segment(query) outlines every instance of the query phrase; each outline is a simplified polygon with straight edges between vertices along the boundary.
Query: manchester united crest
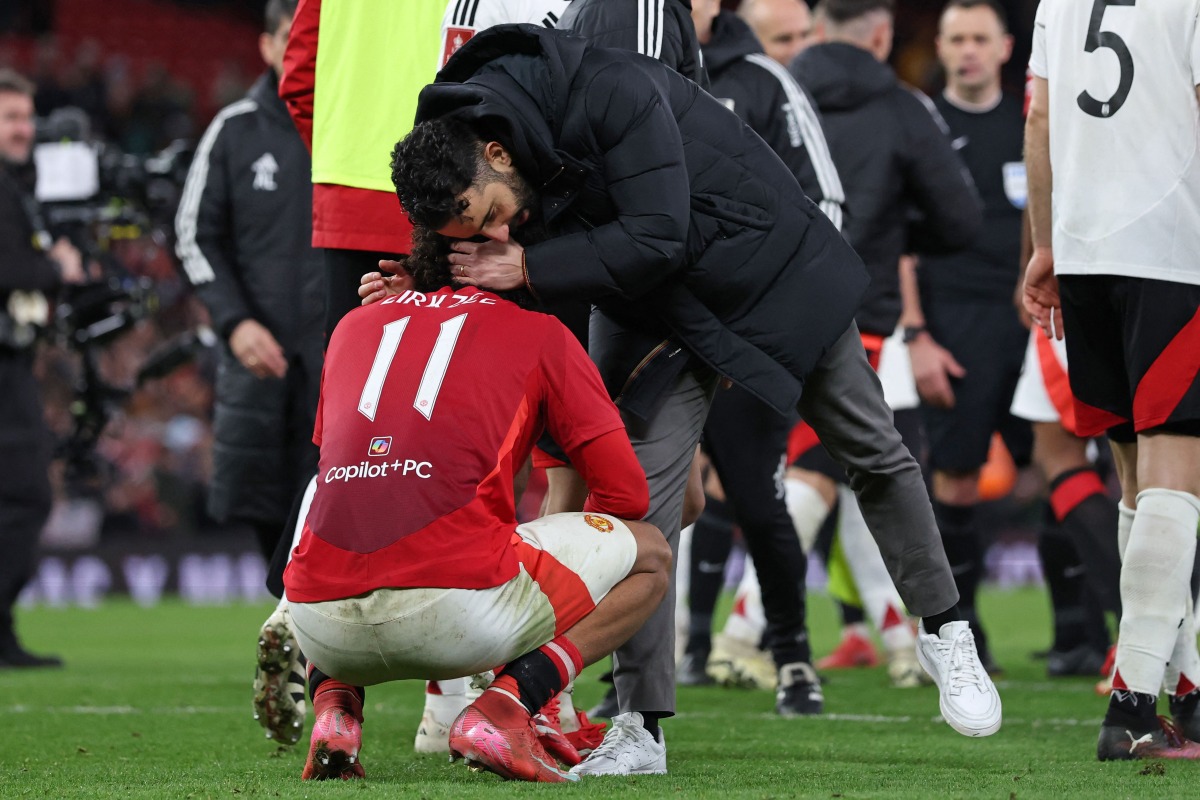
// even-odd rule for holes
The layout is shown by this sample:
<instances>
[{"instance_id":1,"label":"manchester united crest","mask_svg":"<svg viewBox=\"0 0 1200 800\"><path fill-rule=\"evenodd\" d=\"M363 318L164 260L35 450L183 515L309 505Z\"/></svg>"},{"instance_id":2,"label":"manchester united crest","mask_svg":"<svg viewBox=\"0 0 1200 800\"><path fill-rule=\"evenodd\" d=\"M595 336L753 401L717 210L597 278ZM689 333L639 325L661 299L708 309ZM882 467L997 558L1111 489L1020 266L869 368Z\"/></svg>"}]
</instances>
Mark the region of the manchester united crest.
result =
<instances>
[{"instance_id":1,"label":"manchester united crest","mask_svg":"<svg viewBox=\"0 0 1200 800\"><path fill-rule=\"evenodd\" d=\"M591 514L584 514L584 521L590 526L604 533L612 532L615 528L614 524L608 519L604 517Z\"/></svg>"}]
</instances>

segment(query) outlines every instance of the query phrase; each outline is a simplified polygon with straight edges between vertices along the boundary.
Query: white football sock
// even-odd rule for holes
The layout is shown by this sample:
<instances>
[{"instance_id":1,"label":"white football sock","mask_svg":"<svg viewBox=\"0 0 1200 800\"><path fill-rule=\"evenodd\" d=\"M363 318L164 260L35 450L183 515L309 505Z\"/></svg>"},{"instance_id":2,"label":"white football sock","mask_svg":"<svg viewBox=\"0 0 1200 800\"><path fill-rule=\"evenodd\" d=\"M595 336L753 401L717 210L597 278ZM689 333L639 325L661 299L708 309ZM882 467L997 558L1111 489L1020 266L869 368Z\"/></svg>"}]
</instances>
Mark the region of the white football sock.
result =
<instances>
[{"instance_id":1,"label":"white football sock","mask_svg":"<svg viewBox=\"0 0 1200 800\"><path fill-rule=\"evenodd\" d=\"M803 549L806 554L812 551L822 524L830 511L830 507L825 501L819 491L804 481L794 478L785 478L784 482L786 507L792 520Z\"/></svg>"},{"instance_id":2,"label":"white football sock","mask_svg":"<svg viewBox=\"0 0 1200 800\"><path fill-rule=\"evenodd\" d=\"M1138 494L1136 512L1126 547L1121 572L1121 595L1123 610L1116 656L1116 670L1130 691L1156 696L1163 684L1167 662L1174 650L1191 593L1190 582L1196 546L1196 531L1200 518L1200 500L1188 493L1162 489L1148 489Z\"/></svg>"},{"instance_id":3,"label":"white football sock","mask_svg":"<svg viewBox=\"0 0 1200 800\"><path fill-rule=\"evenodd\" d=\"M690 525L680 530L675 566L676 591L675 616L675 655L677 664L683 657L689 636L690 624L690 609L687 602L690 586L690 554L694 525Z\"/></svg>"},{"instance_id":4,"label":"white football sock","mask_svg":"<svg viewBox=\"0 0 1200 800\"><path fill-rule=\"evenodd\" d=\"M1119 511L1117 532L1119 553L1119 557L1123 561L1135 515L1135 510L1128 508L1124 503L1119 501L1117 506Z\"/></svg>"},{"instance_id":5,"label":"white football sock","mask_svg":"<svg viewBox=\"0 0 1200 800\"><path fill-rule=\"evenodd\" d=\"M757 647L765 630L766 620L761 598L761 591L752 560L747 554L742 579L736 592L733 610L727 619L722 633L726 636L745 641Z\"/></svg>"},{"instance_id":6,"label":"white football sock","mask_svg":"<svg viewBox=\"0 0 1200 800\"><path fill-rule=\"evenodd\" d=\"M847 566L855 582L864 610L880 634L885 648L890 652L902 649L912 649L915 645L915 638L902 602L889 574L878 547L866 524L853 491L849 487L839 486L839 519L838 536Z\"/></svg>"}]
</instances>

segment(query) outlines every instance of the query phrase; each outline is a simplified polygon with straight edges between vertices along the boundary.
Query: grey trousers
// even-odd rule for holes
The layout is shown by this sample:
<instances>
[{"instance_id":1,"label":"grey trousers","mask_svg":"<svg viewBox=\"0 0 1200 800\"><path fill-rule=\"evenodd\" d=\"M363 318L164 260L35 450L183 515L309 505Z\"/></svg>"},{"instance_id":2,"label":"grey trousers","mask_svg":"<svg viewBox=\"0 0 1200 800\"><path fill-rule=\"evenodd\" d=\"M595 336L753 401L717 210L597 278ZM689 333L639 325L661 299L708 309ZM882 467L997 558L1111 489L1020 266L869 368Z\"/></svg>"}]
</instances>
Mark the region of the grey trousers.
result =
<instances>
[{"instance_id":1,"label":"grey trousers","mask_svg":"<svg viewBox=\"0 0 1200 800\"><path fill-rule=\"evenodd\" d=\"M846 468L850 483L896 587L911 614L927 617L947 610L958 602L958 592L944 551L920 468L895 431L891 409L886 405L878 377L868 362L856 324L852 324L807 378L798 409L834 459ZM645 520L659 527L677 555L683 501L689 469L712 399L716 381L687 373L680 377L662 407L648 423L626 417L627 431L649 483L650 507ZM674 632L675 582L672 568L670 588L660 606L635 635L614 653L614 679L620 710L670 715L675 711Z\"/></svg>"},{"instance_id":2,"label":"grey trousers","mask_svg":"<svg viewBox=\"0 0 1200 800\"><path fill-rule=\"evenodd\" d=\"M716 384L716 377L684 372L678 379L661 407L650 421L644 422L624 414L627 431L637 456L646 474L650 501L646 520L661 530L671 547L673 562L677 558L683 505L688 475L708 412ZM669 715L675 712L675 570L672 566L667 594L653 614L632 638L614 652L614 682L621 712L635 711Z\"/></svg>"}]
</instances>

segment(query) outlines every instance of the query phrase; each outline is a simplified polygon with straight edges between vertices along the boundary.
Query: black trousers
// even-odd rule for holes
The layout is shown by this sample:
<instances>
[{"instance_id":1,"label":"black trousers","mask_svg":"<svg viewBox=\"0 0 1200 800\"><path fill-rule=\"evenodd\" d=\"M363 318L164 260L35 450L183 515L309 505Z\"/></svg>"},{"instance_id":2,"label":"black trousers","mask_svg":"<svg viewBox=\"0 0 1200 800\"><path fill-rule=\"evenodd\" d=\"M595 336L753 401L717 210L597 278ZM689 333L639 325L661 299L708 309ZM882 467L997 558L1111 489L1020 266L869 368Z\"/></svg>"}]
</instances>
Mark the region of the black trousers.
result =
<instances>
[{"instance_id":1,"label":"black trousers","mask_svg":"<svg viewBox=\"0 0 1200 800\"><path fill-rule=\"evenodd\" d=\"M35 573L37 540L51 510L52 496L48 473L52 451L50 435L43 420L39 388L33 373L33 357L31 352L9 350L0 346L0 651L15 644L13 609L19 594Z\"/></svg>"},{"instance_id":2,"label":"black trousers","mask_svg":"<svg viewBox=\"0 0 1200 800\"><path fill-rule=\"evenodd\" d=\"M757 572L767 624L762 645L771 652L778 666L810 658L806 624L806 559L784 500L783 476L788 432L795 421L778 413L739 387L717 391L704 430L704 447L717 472Z\"/></svg>"}]
</instances>

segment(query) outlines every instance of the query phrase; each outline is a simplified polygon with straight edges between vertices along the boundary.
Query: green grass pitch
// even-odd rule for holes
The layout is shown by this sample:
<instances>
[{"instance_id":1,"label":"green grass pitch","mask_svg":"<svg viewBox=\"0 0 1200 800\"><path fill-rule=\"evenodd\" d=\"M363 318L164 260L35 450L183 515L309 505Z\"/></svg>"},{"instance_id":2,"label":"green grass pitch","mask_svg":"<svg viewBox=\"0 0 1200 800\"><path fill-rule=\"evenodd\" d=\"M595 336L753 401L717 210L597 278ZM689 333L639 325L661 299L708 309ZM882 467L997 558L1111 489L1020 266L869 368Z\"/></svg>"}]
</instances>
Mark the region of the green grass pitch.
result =
<instances>
[{"instance_id":1,"label":"green grass pitch","mask_svg":"<svg viewBox=\"0 0 1200 800\"><path fill-rule=\"evenodd\" d=\"M935 689L891 690L882 668L827 674L825 718L782 720L774 715L771 694L706 687L679 691L680 715L665 725L671 775L588 780L568 787L506 783L435 757L418 757L410 749L423 698L417 682L368 689L363 760L369 780L357 783L301 784L302 748L284 750L265 740L249 711L254 641L267 606L193 607L172 603L147 610L116 601L93 610L34 609L21 614L21 628L31 649L62 653L69 665L61 671L0 672L0 721L8 738L0 753L0 797L271 798L493 798L558 792L576 797L763 798L953 797L1016 798L1200 797L1200 766L1183 763L1096 763L1093 748L1105 701L1092 693L1093 679L1046 680L1043 664L1028 657L1049 640L1048 609L1041 591L986 592L981 610L1006 673L1000 683L1006 720L998 735L977 741L959 736L938 719ZM824 597L811 598L814 651L827 653L837 636L833 608ZM576 695L584 707L601 697L595 666L581 681Z\"/></svg>"}]
</instances>

